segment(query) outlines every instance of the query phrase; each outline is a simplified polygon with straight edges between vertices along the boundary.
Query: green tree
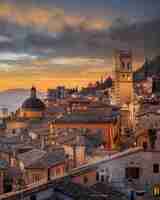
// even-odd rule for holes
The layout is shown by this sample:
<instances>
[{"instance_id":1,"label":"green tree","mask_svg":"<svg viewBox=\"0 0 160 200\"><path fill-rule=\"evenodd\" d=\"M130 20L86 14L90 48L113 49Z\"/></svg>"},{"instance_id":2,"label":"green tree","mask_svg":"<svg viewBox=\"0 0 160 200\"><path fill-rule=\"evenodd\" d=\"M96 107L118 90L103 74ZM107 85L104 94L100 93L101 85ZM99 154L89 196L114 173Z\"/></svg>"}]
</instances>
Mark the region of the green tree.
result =
<instances>
[{"instance_id":1,"label":"green tree","mask_svg":"<svg viewBox=\"0 0 160 200\"><path fill-rule=\"evenodd\" d=\"M4 193L11 192L12 190L12 185L13 181L11 177L7 174L6 174L4 178Z\"/></svg>"},{"instance_id":2,"label":"green tree","mask_svg":"<svg viewBox=\"0 0 160 200\"><path fill-rule=\"evenodd\" d=\"M156 129L149 129L148 132L149 140L151 148L154 149L155 147L155 145L157 137L157 133Z\"/></svg>"},{"instance_id":3,"label":"green tree","mask_svg":"<svg viewBox=\"0 0 160 200\"><path fill-rule=\"evenodd\" d=\"M17 190L19 190L24 189L26 185L25 186L25 182L23 178L21 177L17 179L17 184L16 182L17 186Z\"/></svg>"}]
</instances>

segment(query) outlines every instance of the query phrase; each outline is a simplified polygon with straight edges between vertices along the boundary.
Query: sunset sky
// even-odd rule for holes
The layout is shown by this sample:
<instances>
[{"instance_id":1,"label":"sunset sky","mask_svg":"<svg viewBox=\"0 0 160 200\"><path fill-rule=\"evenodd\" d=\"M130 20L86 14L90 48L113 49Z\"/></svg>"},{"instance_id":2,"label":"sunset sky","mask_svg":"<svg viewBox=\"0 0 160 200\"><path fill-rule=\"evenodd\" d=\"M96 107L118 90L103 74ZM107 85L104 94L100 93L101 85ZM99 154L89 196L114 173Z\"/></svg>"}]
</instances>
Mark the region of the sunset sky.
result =
<instances>
[{"instance_id":1,"label":"sunset sky","mask_svg":"<svg viewBox=\"0 0 160 200\"><path fill-rule=\"evenodd\" d=\"M129 48L133 50L134 68L140 67L144 60L144 56L151 57L160 54L160 0L0 0L0 90L11 88L28 88L34 85L42 90L64 84L69 87L79 85L81 86L100 78L101 76L111 72L113 68L113 52L115 48L125 49Z\"/></svg>"}]
</instances>

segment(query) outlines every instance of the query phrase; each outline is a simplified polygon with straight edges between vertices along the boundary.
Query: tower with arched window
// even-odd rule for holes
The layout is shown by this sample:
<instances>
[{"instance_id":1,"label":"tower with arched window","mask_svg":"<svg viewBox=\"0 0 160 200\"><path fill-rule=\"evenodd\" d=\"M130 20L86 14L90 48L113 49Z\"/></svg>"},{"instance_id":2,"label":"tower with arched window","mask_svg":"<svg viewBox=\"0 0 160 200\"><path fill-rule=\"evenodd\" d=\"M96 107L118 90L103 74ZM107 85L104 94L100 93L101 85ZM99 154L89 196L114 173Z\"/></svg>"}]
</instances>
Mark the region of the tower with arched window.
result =
<instances>
[{"instance_id":1,"label":"tower with arched window","mask_svg":"<svg viewBox=\"0 0 160 200\"><path fill-rule=\"evenodd\" d=\"M133 101L133 76L132 59L132 55L131 51L124 51L120 50L115 52L115 59L114 57L115 65L115 93L116 103L121 106L128 104L126 105L128 105L132 103Z\"/></svg>"},{"instance_id":2,"label":"tower with arched window","mask_svg":"<svg viewBox=\"0 0 160 200\"><path fill-rule=\"evenodd\" d=\"M116 52L115 50L115 55L114 59L115 65L115 70L114 75L115 73L114 88L114 95L116 104L121 107L121 110L125 110L125 114L127 112L128 118L130 122L134 122L134 101L133 82L133 76L132 57L132 52L127 50L128 51L121 50L117 50ZM129 126L131 125L126 125Z\"/></svg>"}]
</instances>

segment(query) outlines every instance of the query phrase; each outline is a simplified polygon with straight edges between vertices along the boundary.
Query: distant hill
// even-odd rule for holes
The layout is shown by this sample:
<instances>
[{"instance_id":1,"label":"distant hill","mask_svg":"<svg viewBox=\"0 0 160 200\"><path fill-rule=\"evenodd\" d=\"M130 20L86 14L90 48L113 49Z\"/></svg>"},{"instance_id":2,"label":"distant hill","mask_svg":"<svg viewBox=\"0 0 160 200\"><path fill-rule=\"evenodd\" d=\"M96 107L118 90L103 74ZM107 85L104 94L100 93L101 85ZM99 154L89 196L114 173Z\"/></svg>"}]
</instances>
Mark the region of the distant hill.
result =
<instances>
[{"instance_id":1,"label":"distant hill","mask_svg":"<svg viewBox=\"0 0 160 200\"><path fill-rule=\"evenodd\" d=\"M145 61L145 62L141 68L137 70L134 74L134 79L135 81L139 81L144 79L148 77L146 76L160 75L160 56L157 56L151 60L149 60Z\"/></svg>"},{"instance_id":2,"label":"distant hill","mask_svg":"<svg viewBox=\"0 0 160 200\"><path fill-rule=\"evenodd\" d=\"M9 111L14 111L19 107L20 107L24 100L30 96L30 90L28 89L19 88L17 89L10 89L0 92L0 108L5 107L9 109ZM37 95L39 98L43 98L44 97L44 93L40 92L37 92Z\"/></svg>"}]
</instances>

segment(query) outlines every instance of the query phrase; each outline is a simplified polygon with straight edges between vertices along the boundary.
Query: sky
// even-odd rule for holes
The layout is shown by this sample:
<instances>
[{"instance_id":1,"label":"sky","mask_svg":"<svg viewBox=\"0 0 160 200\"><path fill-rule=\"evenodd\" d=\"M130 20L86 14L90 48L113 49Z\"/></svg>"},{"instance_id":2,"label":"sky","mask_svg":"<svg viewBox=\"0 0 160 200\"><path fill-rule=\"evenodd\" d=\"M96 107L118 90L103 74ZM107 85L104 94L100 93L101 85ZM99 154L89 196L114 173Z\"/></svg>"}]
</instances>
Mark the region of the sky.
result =
<instances>
[{"instance_id":1,"label":"sky","mask_svg":"<svg viewBox=\"0 0 160 200\"><path fill-rule=\"evenodd\" d=\"M40 90L44 90L65 84L67 87L82 86L101 78L101 76L106 76L112 72L114 68L113 61L113 55L114 49L131 49L133 53L133 66L135 70L142 65L145 56L151 58L156 55L160 55L160 0L0 0L0 90L15 88L28 88L34 85Z\"/></svg>"}]
</instances>

